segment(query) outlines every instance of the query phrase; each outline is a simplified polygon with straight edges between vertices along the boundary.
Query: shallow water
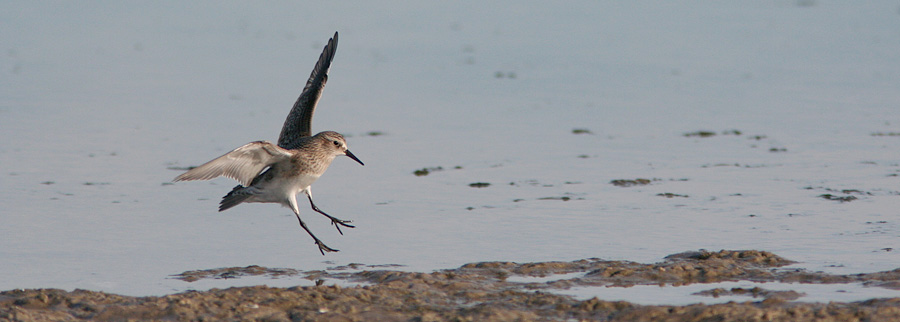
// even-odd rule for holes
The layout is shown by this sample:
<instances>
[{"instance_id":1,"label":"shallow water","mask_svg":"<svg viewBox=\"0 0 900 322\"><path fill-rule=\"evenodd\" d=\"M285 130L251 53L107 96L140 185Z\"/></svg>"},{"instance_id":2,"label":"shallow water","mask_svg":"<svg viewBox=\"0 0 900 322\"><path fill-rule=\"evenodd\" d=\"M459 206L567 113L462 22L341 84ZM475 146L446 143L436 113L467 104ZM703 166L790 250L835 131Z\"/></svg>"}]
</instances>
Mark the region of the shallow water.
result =
<instances>
[{"instance_id":1,"label":"shallow water","mask_svg":"<svg viewBox=\"0 0 900 322\"><path fill-rule=\"evenodd\" d=\"M165 294L200 287L167 277L187 270L252 265L310 270L352 263L404 265L403 269L424 271L486 260L519 261L571 260L594 257L650 262L687 249L761 249L800 262L790 267L841 274L897 269L900 129L899 91L900 7L889 1L847 4L818 1L691 5L684 3L621 4L583 1L564 6L547 3L458 3L272 4L264 8L240 4L198 3L176 6L152 4L0 4L0 157L0 273L0 289L49 287L90 289L130 295ZM218 214L217 202L235 183L229 179L171 184L177 168L200 164L252 140L276 140L283 121L327 39L338 29L340 44L312 130L336 130L349 136L350 148L367 166L340 157L314 186L317 205L336 217L353 220L357 227L339 235L324 218L301 206L305 220L325 243L342 251L322 257L288 210L269 204L248 204ZM649 185L622 188L609 184L612 179L658 178ZM822 194L859 198L849 202L821 199ZM426 176L413 176L415 169L442 167ZM716 132L712 137L683 136L701 130ZM474 182L491 183L482 189L468 186Z\"/></svg>"},{"instance_id":2,"label":"shallow water","mask_svg":"<svg viewBox=\"0 0 900 322\"><path fill-rule=\"evenodd\" d=\"M580 300L585 300L595 297L609 301L626 301L637 304L650 305L687 305L700 303L713 304L730 302L759 301L766 299L766 294L752 295L749 291L753 289L775 292L795 291L798 298L783 298L788 301L805 302L851 302L862 301L874 298L890 298L900 296L900 291L893 289L867 286L862 283L849 283L827 284L771 282L735 281L711 283L697 283L674 286L670 285L593 286L576 286L565 289L541 289L553 293L571 295ZM505 281L519 283L546 283L554 281L585 277L584 271L575 273L559 274L538 277L514 275L509 277ZM724 294L717 296L700 293L715 289L722 289L728 291L735 289L745 290L746 294Z\"/></svg>"},{"instance_id":3,"label":"shallow water","mask_svg":"<svg viewBox=\"0 0 900 322\"><path fill-rule=\"evenodd\" d=\"M700 295L696 293L717 288L731 290L735 288L747 290L758 288L770 291L793 291L799 293L800 297L793 301L800 302L851 302L862 301L874 298L890 298L898 296L899 291L875 287L866 287L860 283L842 284L811 284L770 282L764 283L741 281L704 284L693 284L681 286L671 286L639 285L626 288L622 287L578 287L554 292L560 294L571 295L578 299L584 300L595 297L610 301L617 300L627 301L635 304L654 305L663 304L668 305L713 304L732 302L760 301L764 300L765 296L755 296L751 294L712 296Z\"/></svg>"}]
</instances>

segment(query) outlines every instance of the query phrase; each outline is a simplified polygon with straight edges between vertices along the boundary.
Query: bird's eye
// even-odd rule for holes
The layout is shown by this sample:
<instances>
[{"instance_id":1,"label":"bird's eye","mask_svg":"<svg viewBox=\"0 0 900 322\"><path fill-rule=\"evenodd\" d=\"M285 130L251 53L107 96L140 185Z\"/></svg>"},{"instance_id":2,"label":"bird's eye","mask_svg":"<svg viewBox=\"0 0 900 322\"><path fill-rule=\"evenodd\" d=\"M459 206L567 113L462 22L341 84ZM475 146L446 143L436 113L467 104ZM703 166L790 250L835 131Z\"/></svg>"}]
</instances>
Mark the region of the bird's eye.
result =
<instances>
[{"instance_id":1,"label":"bird's eye","mask_svg":"<svg viewBox=\"0 0 900 322\"><path fill-rule=\"evenodd\" d=\"M340 143L337 141L333 141L333 144L336 146L340 146Z\"/></svg>"}]
</instances>

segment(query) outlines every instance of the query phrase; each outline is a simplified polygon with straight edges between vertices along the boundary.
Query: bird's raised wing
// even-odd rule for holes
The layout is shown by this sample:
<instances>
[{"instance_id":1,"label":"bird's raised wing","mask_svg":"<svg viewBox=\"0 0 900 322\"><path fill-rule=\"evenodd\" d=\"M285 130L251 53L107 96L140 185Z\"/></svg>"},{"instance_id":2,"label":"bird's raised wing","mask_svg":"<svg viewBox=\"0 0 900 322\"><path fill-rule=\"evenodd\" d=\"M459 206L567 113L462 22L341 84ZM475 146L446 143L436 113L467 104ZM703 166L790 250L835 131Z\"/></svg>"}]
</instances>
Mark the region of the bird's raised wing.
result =
<instances>
[{"instance_id":1,"label":"bird's raised wing","mask_svg":"<svg viewBox=\"0 0 900 322\"><path fill-rule=\"evenodd\" d=\"M257 141L246 144L204 164L190 170L176 177L173 181L207 180L222 176L234 179L238 181L245 186L249 186L253 179L264 169L276 163L287 160L292 156L288 151L269 142L261 141Z\"/></svg>"},{"instance_id":2,"label":"bird's raised wing","mask_svg":"<svg viewBox=\"0 0 900 322\"><path fill-rule=\"evenodd\" d=\"M286 119L278 140L278 146L288 149L295 149L301 138L311 136L311 123L314 110L324 87L327 81L327 73L333 58L335 54L338 40L338 34L336 31L334 35L328 42L320 56L303 90Z\"/></svg>"}]
</instances>

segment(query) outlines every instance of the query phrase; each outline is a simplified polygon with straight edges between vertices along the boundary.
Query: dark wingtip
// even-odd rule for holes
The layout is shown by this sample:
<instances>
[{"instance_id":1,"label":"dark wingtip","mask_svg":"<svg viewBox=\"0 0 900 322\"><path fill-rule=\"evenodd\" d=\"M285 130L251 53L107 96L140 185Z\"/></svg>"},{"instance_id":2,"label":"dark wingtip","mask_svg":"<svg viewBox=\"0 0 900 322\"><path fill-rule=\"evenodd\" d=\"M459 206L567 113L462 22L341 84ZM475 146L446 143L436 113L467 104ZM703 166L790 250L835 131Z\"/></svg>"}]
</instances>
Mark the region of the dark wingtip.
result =
<instances>
[{"instance_id":1,"label":"dark wingtip","mask_svg":"<svg viewBox=\"0 0 900 322\"><path fill-rule=\"evenodd\" d=\"M238 192L245 187L241 185L237 185L229 193L224 196L220 202L219 208L219 212L221 212L231 208L243 202L251 196L248 194L238 194Z\"/></svg>"}]
</instances>

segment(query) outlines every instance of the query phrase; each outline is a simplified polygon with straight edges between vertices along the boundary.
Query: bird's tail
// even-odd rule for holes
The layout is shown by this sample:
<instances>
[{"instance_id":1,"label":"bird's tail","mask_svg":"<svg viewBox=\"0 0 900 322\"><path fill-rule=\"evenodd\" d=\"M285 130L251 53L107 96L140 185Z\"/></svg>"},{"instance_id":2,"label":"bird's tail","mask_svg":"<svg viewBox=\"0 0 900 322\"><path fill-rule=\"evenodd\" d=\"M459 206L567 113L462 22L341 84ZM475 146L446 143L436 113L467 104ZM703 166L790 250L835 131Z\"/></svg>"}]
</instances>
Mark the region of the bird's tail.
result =
<instances>
[{"instance_id":1,"label":"bird's tail","mask_svg":"<svg viewBox=\"0 0 900 322\"><path fill-rule=\"evenodd\" d=\"M241 185L237 185L227 194L223 198L220 203L219 212L223 211L233 207L245 201L254 194L248 188Z\"/></svg>"}]
</instances>

